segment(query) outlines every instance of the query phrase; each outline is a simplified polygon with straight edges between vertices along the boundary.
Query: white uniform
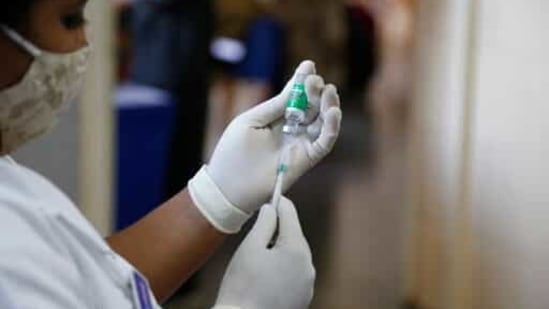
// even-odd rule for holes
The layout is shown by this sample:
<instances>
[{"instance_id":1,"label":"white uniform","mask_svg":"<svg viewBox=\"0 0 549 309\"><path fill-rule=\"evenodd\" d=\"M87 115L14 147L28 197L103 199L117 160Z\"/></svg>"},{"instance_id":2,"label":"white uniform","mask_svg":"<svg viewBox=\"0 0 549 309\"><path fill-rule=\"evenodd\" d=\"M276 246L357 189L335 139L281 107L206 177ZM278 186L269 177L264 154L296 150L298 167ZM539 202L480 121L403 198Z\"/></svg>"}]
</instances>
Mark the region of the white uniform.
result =
<instances>
[{"instance_id":1,"label":"white uniform","mask_svg":"<svg viewBox=\"0 0 549 309\"><path fill-rule=\"evenodd\" d=\"M51 183L36 173L17 164L7 157L0 157L0 286L3 294L8 297L14 308L65 308L69 309L92 308L104 309L115 308L160 308L151 293L132 266L110 248L104 240L67 197Z\"/></svg>"}]
</instances>

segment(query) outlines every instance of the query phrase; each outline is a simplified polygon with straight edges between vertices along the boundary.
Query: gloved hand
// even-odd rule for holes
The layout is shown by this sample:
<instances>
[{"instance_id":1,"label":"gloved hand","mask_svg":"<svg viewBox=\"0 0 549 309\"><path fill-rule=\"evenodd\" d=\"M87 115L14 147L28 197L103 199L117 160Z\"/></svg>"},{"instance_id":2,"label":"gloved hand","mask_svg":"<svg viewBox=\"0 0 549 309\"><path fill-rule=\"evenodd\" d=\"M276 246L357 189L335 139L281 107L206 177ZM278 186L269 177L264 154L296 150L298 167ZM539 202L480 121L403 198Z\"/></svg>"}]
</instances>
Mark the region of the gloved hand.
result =
<instances>
[{"instance_id":1,"label":"gloved hand","mask_svg":"<svg viewBox=\"0 0 549 309\"><path fill-rule=\"evenodd\" d=\"M274 207L267 205L263 207L253 228L237 250L225 273L214 309L302 309L308 307L312 299L315 279L315 270L312 262L311 251L301 229L297 212L292 202L284 198L280 201L279 212L279 236L275 245L271 250L267 248L277 224L277 215Z\"/></svg>"},{"instance_id":2,"label":"gloved hand","mask_svg":"<svg viewBox=\"0 0 549 309\"><path fill-rule=\"evenodd\" d=\"M189 183L189 192L195 204L206 218L219 230L226 233L236 233L255 211L268 200L274 188L282 145L281 138L285 109L294 80L295 75L280 95L251 109L234 119L222 136L209 163L202 168ZM325 86L322 77L315 75L314 63L305 60L296 70L296 74L307 74L305 85L310 107L307 118L310 122L306 133L301 136L290 152L291 161L285 174L284 189L285 192L298 178L315 165L331 151L337 139L340 130L341 114L339 98L336 88L332 85Z\"/></svg>"}]
</instances>

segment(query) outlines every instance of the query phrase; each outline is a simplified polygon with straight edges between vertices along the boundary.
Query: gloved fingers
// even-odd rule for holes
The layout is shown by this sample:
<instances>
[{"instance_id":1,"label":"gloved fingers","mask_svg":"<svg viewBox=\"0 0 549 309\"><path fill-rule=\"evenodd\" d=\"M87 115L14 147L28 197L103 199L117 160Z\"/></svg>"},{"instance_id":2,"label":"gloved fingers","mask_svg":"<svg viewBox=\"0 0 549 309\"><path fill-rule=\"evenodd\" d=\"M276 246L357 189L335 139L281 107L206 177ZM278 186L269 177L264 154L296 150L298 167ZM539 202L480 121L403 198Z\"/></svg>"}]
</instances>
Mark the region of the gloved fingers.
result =
<instances>
[{"instance_id":1,"label":"gloved fingers","mask_svg":"<svg viewBox=\"0 0 549 309\"><path fill-rule=\"evenodd\" d=\"M321 106L321 96L325 86L324 81L322 77L317 75L309 75L305 81L305 89L308 101L308 107L304 123L305 125L309 125L318 118Z\"/></svg>"},{"instance_id":2,"label":"gloved fingers","mask_svg":"<svg viewBox=\"0 0 549 309\"><path fill-rule=\"evenodd\" d=\"M323 125L326 112L332 107L340 107L340 102L339 98L337 94L337 89L334 85L330 84L323 88L320 103L320 112L316 118L314 122L307 127L307 133L309 137L312 141L316 140L320 135Z\"/></svg>"},{"instance_id":3,"label":"gloved fingers","mask_svg":"<svg viewBox=\"0 0 549 309\"><path fill-rule=\"evenodd\" d=\"M321 103L321 110L319 118L313 126L318 126L318 120L321 124L320 133L318 137L310 146L308 150L309 159L313 165L317 163L331 151L337 140L339 134L341 123L342 115L340 107L340 99L335 86L330 84L331 85L326 86L322 94ZM309 133L316 133L313 131L315 127L307 132Z\"/></svg>"},{"instance_id":4,"label":"gloved fingers","mask_svg":"<svg viewBox=\"0 0 549 309\"><path fill-rule=\"evenodd\" d=\"M271 241L272 237L275 232L277 225L277 214L275 208L270 205L264 205L262 208L254 225L248 236L248 237L253 238L260 243L260 245L266 248L270 241Z\"/></svg>"},{"instance_id":5,"label":"gloved fingers","mask_svg":"<svg viewBox=\"0 0 549 309\"><path fill-rule=\"evenodd\" d=\"M316 71L314 62L308 60L302 62L297 68L293 77L285 87L281 94L251 109L243 114L241 119L246 119L251 126L258 127L264 127L269 125L273 122L283 117L289 94L293 86L296 76L300 74L310 75L315 73Z\"/></svg>"},{"instance_id":6,"label":"gloved fingers","mask_svg":"<svg viewBox=\"0 0 549 309\"><path fill-rule=\"evenodd\" d=\"M323 89L321 101L320 111L320 115L321 117L326 114L326 113L330 108L335 107L340 108L340 99L338 93L337 87L332 84L329 84Z\"/></svg>"},{"instance_id":7,"label":"gloved fingers","mask_svg":"<svg viewBox=\"0 0 549 309\"><path fill-rule=\"evenodd\" d=\"M315 141L320 135L323 125L323 121L322 117L319 116L312 124L307 127L307 134L310 141Z\"/></svg>"},{"instance_id":8,"label":"gloved fingers","mask_svg":"<svg viewBox=\"0 0 549 309\"><path fill-rule=\"evenodd\" d=\"M314 62L310 60L303 60L298 66L295 71L293 76L292 77L287 83L283 89L283 90L279 96L285 97L284 98L286 100L291 91L295 83L295 80L298 75L303 74L308 75L312 75L316 74L316 67Z\"/></svg>"},{"instance_id":9,"label":"gloved fingers","mask_svg":"<svg viewBox=\"0 0 549 309\"><path fill-rule=\"evenodd\" d=\"M311 162L314 165L327 155L333 148L336 142L339 135L341 124L342 114L340 108L336 107L332 107L324 114L324 120L320 135L308 148L308 155Z\"/></svg>"},{"instance_id":10,"label":"gloved fingers","mask_svg":"<svg viewBox=\"0 0 549 309\"><path fill-rule=\"evenodd\" d=\"M283 197L280 201L280 204L278 209L279 221L279 234L276 246L282 245L299 246L305 246L310 254L310 249L305 237L302 229L297 211L293 203L287 198Z\"/></svg>"}]
</instances>

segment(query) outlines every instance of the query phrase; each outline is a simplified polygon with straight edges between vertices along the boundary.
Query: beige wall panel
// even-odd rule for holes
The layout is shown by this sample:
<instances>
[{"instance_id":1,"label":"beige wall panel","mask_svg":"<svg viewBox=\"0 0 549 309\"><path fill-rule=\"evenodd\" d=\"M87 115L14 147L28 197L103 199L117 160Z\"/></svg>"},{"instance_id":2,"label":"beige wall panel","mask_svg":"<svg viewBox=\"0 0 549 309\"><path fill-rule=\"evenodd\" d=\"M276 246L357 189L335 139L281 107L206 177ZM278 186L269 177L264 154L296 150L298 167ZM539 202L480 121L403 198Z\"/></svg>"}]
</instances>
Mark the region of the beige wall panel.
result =
<instances>
[{"instance_id":1,"label":"beige wall panel","mask_svg":"<svg viewBox=\"0 0 549 309\"><path fill-rule=\"evenodd\" d=\"M94 50L92 61L82 97L80 109L81 128L80 135L80 146L79 187L80 203L84 213L104 236L112 230L113 214L113 124L113 89L115 80L114 17L114 10L111 1L90 1L87 13L90 17L90 39Z\"/></svg>"},{"instance_id":2,"label":"beige wall panel","mask_svg":"<svg viewBox=\"0 0 549 309\"><path fill-rule=\"evenodd\" d=\"M489 309L522 308L549 308L549 155L549 123L547 119L549 112L549 2L545 0L511 1L487 1L482 1L480 12L478 75L474 130L473 199L476 247L475 263L475 308Z\"/></svg>"},{"instance_id":3,"label":"beige wall panel","mask_svg":"<svg viewBox=\"0 0 549 309\"><path fill-rule=\"evenodd\" d=\"M469 278L465 275L469 265L467 244L463 243L467 228L470 209L463 199L465 180L464 166L467 162L468 153L464 152L464 145L468 139L469 104L467 76L469 76L471 39L471 1L453 1L425 0L419 2L419 7L416 67L417 73L414 100L414 111L412 153L411 193L413 214L412 233L414 234L407 286L409 297L427 308L462 308L467 301L467 291Z\"/></svg>"}]
</instances>

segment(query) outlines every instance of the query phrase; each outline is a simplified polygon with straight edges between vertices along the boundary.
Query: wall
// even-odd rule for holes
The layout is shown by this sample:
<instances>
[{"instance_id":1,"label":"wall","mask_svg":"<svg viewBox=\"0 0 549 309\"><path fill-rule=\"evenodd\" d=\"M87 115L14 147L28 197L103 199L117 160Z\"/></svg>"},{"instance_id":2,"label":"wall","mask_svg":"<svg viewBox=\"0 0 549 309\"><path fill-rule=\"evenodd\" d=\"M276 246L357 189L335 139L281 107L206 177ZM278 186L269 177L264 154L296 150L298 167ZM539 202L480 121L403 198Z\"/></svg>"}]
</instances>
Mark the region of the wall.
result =
<instances>
[{"instance_id":1,"label":"wall","mask_svg":"<svg viewBox=\"0 0 549 309\"><path fill-rule=\"evenodd\" d=\"M549 251L542 240L549 239L549 231L544 219L549 217L549 192L543 189L549 185L549 165L545 161L549 154L549 144L542 138L549 130L549 124L543 120L548 111L549 83L546 73L549 68L545 55L549 54L548 36L549 22L549 3L542 0L512 1L468 0L424 0L419 3L419 22L415 102L410 190L411 211L407 290L407 299L426 308L546 308L549 304L549 295L543 291L549 282L549 269L545 264L549 257Z\"/></svg>"},{"instance_id":2,"label":"wall","mask_svg":"<svg viewBox=\"0 0 549 309\"><path fill-rule=\"evenodd\" d=\"M549 52L549 2L542 0L508 1L503 5L485 0L479 7L479 26L475 102L472 145L472 197L475 243L475 308L549 308L549 295L546 290L549 285L549 248L547 244L549 233L547 222L549 218L549 152L549 123L545 120L549 112L549 63L547 59Z\"/></svg>"},{"instance_id":3,"label":"wall","mask_svg":"<svg viewBox=\"0 0 549 309\"><path fill-rule=\"evenodd\" d=\"M409 241L408 278L406 283L408 300L422 305L427 308L449 308L455 297L465 298L467 288L460 285L468 279L462 276L466 273L467 261L456 261L460 257L464 257L467 253L462 248L462 231L467 223L468 205L462 204L462 197L465 186L463 173L468 155L464 151L467 140L468 112L468 95L469 55L471 46L470 23L471 1L451 1L425 0L418 3L417 47L415 69L416 69L413 119L412 124L410 196L411 202L411 237ZM458 293L463 296L452 295Z\"/></svg>"}]
</instances>

